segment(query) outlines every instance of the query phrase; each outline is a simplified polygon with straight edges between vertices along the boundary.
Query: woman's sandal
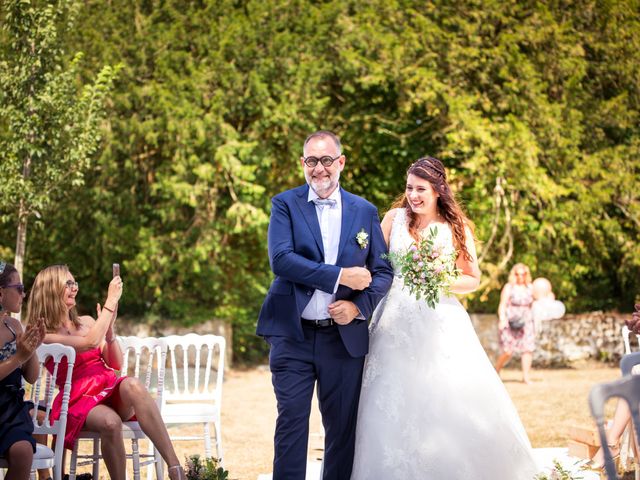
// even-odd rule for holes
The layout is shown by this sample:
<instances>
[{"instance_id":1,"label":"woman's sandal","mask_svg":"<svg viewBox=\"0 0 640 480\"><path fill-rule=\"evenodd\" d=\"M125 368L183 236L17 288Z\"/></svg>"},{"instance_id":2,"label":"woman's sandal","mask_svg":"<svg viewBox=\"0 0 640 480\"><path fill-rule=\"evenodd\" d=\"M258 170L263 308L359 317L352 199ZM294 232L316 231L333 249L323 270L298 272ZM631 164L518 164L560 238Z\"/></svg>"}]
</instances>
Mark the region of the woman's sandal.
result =
<instances>
[{"instance_id":1,"label":"woman's sandal","mask_svg":"<svg viewBox=\"0 0 640 480\"><path fill-rule=\"evenodd\" d=\"M170 479L173 480L186 480L186 476L183 468L180 464L168 467L168 474ZM172 469L176 472L176 476L172 476L171 473Z\"/></svg>"},{"instance_id":2,"label":"woman's sandal","mask_svg":"<svg viewBox=\"0 0 640 480\"><path fill-rule=\"evenodd\" d=\"M583 470L592 471L598 473L601 479L607 479L604 460L600 463L596 463L593 458L585 465L584 464ZM607 444L611 453L612 453L612 458L615 466L616 472L620 473L620 447L618 443L613 444ZM600 448L594 457L602 450ZM613 455L614 450L617 454Z\"/></svg>"}]
</instances>

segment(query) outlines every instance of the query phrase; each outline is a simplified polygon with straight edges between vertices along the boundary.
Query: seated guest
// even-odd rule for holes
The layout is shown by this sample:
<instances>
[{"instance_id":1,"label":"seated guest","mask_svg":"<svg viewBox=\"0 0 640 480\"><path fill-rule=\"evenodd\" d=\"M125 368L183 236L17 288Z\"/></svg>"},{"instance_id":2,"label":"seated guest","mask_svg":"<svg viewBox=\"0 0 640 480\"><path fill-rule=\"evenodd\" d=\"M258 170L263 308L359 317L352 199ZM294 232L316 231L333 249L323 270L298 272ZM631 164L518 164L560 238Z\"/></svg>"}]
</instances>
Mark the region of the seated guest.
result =
<instances>
[{"instance_id":1,"label":"seated guest","mask_svg":"<svg viewBox=\"0 0 640 480\"><path fill-rule=\"evenodd\" d=\"M29 324L41 317L45 318L46 330L45 343L61 343L75 348L77 355L73 374L65 439L65 448L72 449L81 429L98 432L101 440L101 452L111 479L124 479L126 472L126 460L121 422L129 420L135 415L142 429L167 463L169 478L173 480L185 478L156 403L139 379L117 376L115 371L121 368L122 352L116 338L115 330L116 312L123 289L122 279L117 275L110 282L106 299L102 308L98 305L97 319L87 316L79 316L75 309L78 285L68 268L63 265L54 265L46 268L37 275L31 290L27 312L27 320ZM52 412L54 417L58 415L62 399L60 393L54 401ZM61 376L57 379L61 384L66 380Z\"/></svg>"},{"instance_id":2,"label":"seated guest","mask_svg":"<svg viewBox=\"0 0 640 480\"><path fill-rule=\"evenodd\" d=\"M617 403L612 422L606 432L607 443L615 463L618 465L620 458L620 440L627 426L631 424L631 414L627 401L621 400ZM587 466L588 469L597 471L604 476L604 452L600 447ZM640 304L635 304L635 311L626 323L629 329L637 333L640 328ZM635 367L633 373L636 374Z\"/></svg>"},{"instance_id":3,"label":"seated guest","mask_svg":"<svg viewBox=\"0 0 640 480\"><path fill-rule=\"evenodd\" d=\"M24 289L17 271L14 266L0 261L0 453L8 462L7 479L30 479L31 466L36 444L33 434L33 422L30 415L31 403L24 401L24 392L21 381L23 377L29 384L36 381L39 371L39 363L35 352L46 334L43 319L35 319L24 331L20 322L7 314L20 312L24 294Z\"/></svg>"}]
</instances>

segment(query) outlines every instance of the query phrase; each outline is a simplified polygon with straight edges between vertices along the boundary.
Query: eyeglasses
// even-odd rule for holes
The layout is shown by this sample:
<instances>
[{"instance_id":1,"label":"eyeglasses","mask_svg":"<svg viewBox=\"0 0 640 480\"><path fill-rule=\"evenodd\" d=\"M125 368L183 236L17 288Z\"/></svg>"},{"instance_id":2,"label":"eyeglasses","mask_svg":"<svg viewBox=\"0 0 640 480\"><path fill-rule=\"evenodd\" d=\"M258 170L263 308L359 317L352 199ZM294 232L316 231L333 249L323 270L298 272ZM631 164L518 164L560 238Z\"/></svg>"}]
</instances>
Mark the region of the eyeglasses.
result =
<instances>
[{"instance_id":1,"label":"eyeglasses","mask_svg":"<svg viewBox=\"0 0 640 480\"><path fill-rule=\"evenodd\" d=\"M304 162L308 167L312 168L316 167L319 162L325 167L330 167L334 161L338 160L341 156L340 154L334 158L330 156L324 156L319 158L312 156L304 158Z\"/></svg>"},{"instance_id":2,"label":"eyeglasses","mask_svg":"<svg viewBox=\"0 0 640 480\"><path fill-rule=\"evenodd\" d=\"M79 289L79 284L77 281L73 281L69 280L65 282L65 286L70 289Z\"/></svg>"},{"instance_id":3,"label":"eyeglasses","mask_svg":"<svg viewBox=\"0 0 640 480\"><path fill-rule=\"evenodd\" d=\"M516 271L515 276L526 276L526 272L517 272Z\"/></svg>"},{"instance_id":4,"label":"eyeglasses","mask_svg":"<svg viewBox=\"0 0 640 480\"><path fill-rule=\"evenodd\" d=\"M25 290L25 288L23 284L21 283L17 284L13 284L7 285L4 287L2 288L14 288L17 290L19 294L23 294Z\"/></svg>"}]
</instances>

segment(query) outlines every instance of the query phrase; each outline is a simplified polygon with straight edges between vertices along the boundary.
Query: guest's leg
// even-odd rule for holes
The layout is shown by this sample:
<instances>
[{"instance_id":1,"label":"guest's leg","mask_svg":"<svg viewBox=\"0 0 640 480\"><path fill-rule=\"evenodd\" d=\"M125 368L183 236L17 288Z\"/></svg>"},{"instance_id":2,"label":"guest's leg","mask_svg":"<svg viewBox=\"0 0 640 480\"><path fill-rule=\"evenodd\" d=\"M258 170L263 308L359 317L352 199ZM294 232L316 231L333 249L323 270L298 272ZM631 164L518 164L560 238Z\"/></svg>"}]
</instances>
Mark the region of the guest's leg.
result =
<instances>
[{"instance_id":1,"label":"guest's leg","mask_svg":"<svg viewBox=\"0 0 640 480\"><path fill-rule=\"evenodd\" d=\"M523 375L523 382L530 385L531 381L530 374L532 362L532 352L523 352L521 358L522 369Z\"/></svg>"},{"instance_id":2,"label":"guest's leg","mask_svg":"<svg viewBox=\"0 0 640 480\"><path fill-rule=\"evenodd\" d=\"M328 480L349 480L351 475L355 445L356 422L364 361L364 357L353 358L347 353L337 328L331 327L318 331L318 340L316 344L316 362L318 373L318 399L326 434L323 479Z\"/></svg>"},{"instance_id":3,"label":"guest's leg","mask_svg":"<svg viewBox=\"0 0 640 480\"><path fill-rule=\"evenodd\" d=\"M499 374L501 370L507 363L511 358L512 354L511 352L503 351L499 357L498 358L496 362L495 369Z\"/></svg>"},{"instance_id":4,"label":"guest's leg","mask_svg":"<svg viewBox=\"0 0 640 480\"><path fill-rule=\"evenodd\" d=\"M118 392L111 403L124 422L132 417L134 413L143 431L154 445L168 466L178 465L179 461L172 444L158 407L155 401L150 395L142 382L135 378L127 378L118 385Z\"/></svg>"},{"instance_id":5,"label":"guest's leg","mask_svg":"<svg viewBox=\"0 0 640 480\"><path fill-rule=\"evenodd\" d=\"M610 451L613 456L617 455L619 452L619 445L620 439L625 429L629 425L631 418L631 414L627 402L620 399L616 406L613 419L612 424L607 430L606 435ZM604 465L604 454L602 449L600 447L592 459L592 463L595 468L598 468Z\"/></svg>"},{"instance_id":6,"label":"guest's leg","mask_svg":"<svg viewBox=\"0 0 640 480\"><path fill-rule=\"evenodd\" d=\"M278 412L274 442L273 480L305 480L306 470L311 402L316 376L313 363L313 343L315 339L315 330L305 328L305 342L299 342L294 339L283 337L270 337L270 365L274 390L276 396Z\"/></svg>"},{"instance_id":7,"label":"guest's leg","mask_svg":"<svg viewBox=\"0 0 640 480\"><path fill-rule=\"evenodd\" d=\"M6 480L28 480L30 476L31 466L33 458L33 448L31 443L26 440L21 440L12 444L6 452L6 457L8 464L8 471L5 477Z\"/></svg>"},{"instance_id":8,"label":"guest's leg","mask_svg":"<svg viewBox=\"0 0 640 480\"><path fill-rule=\"evenodd\" d=\"M105 405L96 405L89 413L85 422L85 426L88 430L99 433L101 444L101 452L106 466L109 473L109 477L113 479L124 479L126 472L126 455L122 433L122 421L118 413L111 408Z\"/></svg>"}]
</instances>

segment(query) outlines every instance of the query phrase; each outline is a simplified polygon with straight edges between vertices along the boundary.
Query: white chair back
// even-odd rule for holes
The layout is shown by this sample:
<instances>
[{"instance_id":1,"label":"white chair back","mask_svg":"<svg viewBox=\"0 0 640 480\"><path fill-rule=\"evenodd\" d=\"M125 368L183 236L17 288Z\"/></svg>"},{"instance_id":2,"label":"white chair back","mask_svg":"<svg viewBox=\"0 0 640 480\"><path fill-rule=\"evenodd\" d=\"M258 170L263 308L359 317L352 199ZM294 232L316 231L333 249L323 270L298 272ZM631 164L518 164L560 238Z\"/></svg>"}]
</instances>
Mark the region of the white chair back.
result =
<instances>
[{"instance_id":1,"label":"white chair back","mask_svg":"<svg viewBox=\"0 0 640 480\"><path fill-rule=\"evenodd\" d=\"M47 455L50 448L39 445L34 460L34 468L53 468L54 480L61 480L62 475L64 443L71 386L72 374L75 362L76 352L72 347L55 344L42 344L36 351L40 366L40 372L37 380L31 389L30 400L37 406L44 409L44 417L41 424L38 420L38 408L33 408L34 434L56 435L55 444L51 456ZM59 419L55 420L51 419L51 409L57 390L58 377L63 375L65 379L62 388L62 401ZM47 365L51 370L47 369Z\"/></svg>"},{"instance_id":2,"label":"white chair back","mask_svg":"<svg viewBox=\"0 0 640 480\"><path fill-rule=\"evenodd\" d=\"M226 342L224 337L215 335L200 335L191 333L184 335L175 335L164 337L169 350L171 374L165 378L165 389L161 411L165 424L184 424L197 423L203 425L203 435L193 436L172 436L172 440L204 440L204 452L206 457L212 457L210 423L215 429L217 457L222 465L221 416L222 386L223 382Z\"/></svg>"},{"instance_id":3,"label":"white chair back","mask_svg":"<svg viewBox=\"0 0 640 480\"><path fill-rule=\"evenodd\" d=\"M143 338L132 336L125 337L117 337L121 347L123 355L121 375L138 378L156 400L159 407L162 405L162 400L164 388L164 381L167 352L167 345L163 339L151 337Z\"/></svg>"},{"instance_id":4,"label":"white chair back","mask_svg":"<svg viewBox=\"0 0 640 480\"><path fill-rule=\"evenodd\" d=\"M621 334L623 342L624 350L624 355L640 350L640 335L632 333L626 325L623 325L621 329Z\"/></svg>"},{"instance_id":5,"label":"white chair back","mask_svg":"<svg viewBox=\"0 0 640 480\"><path fill-rule=\"evenodd\" d=\"M169 349L171 374L165 389L165 397L166 403L211 401L220 406L224 367L225 338L221 336L211 335L186 334L163 337Z\"/></svg>"}]
</instances>

